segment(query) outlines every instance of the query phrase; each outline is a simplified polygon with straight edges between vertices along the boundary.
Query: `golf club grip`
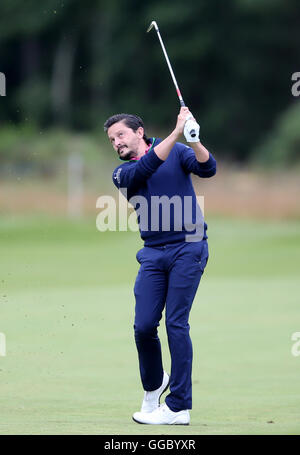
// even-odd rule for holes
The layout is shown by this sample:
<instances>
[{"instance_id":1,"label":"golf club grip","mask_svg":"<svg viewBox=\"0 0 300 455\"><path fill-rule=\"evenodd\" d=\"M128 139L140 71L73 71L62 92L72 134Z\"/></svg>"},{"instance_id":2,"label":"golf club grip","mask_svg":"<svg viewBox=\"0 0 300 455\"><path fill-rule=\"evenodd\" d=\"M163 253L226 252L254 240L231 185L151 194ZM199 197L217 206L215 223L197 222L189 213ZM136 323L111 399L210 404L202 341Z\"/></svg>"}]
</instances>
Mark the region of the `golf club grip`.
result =
<instances>
[{"instance_id":1,"label":"golf club grip","mask_svg":"<svg viewBox=\"0 0 300 455\"><path fill-rule=\"evenodd\" d=\"M178 88L177 87L177 91L179 98L179 100L181 107L185 107L185 104L180 93ZM196 135L196 133L194 129L193 129L188 133L192 136L190 137L195 137Z\"/></svg>"},{"instance_id":2,"label":"golf club grip","mask_svg":"<svg viewBox=\"0 0 300 455\"><path fill-rule=\"evenodd\" d=\"M193 129L189 132L191 136L191 137L195 137L196 135L196 133L194 129ZM184 103L183 99L178 100L180 101L180 103L181 107L185 107L185 103Z\"/></svg>"}]
</instances>

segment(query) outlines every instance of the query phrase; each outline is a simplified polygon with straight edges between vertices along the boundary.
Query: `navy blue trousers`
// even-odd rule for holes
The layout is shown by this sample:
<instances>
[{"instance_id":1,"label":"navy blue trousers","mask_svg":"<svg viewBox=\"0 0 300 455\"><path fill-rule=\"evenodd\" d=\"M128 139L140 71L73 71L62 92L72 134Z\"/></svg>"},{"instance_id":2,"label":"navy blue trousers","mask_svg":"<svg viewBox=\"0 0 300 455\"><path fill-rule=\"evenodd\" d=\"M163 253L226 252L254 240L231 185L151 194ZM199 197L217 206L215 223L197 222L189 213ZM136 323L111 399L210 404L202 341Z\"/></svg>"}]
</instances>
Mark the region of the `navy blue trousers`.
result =
<instances>
[{"instance_id":1,"label":"navy blue trousers","mask_svg":"<svg viewBox=\"0 0 300 455\"><path fill-rule=\"evenodd\" d=\"M138 251L136 256L140 266L136 280L134 290L136 300L135 311L134 331L139 360L140 374L144 390L151 391L160 387L163 379L163 371L161 347L157 329L165 307L165 314L166 328L171 359L170 391L165 400L170 409L176 412L182 410L192 408L192 359L193 355L192 344L189 332L190 328L188 321L191 308L200 280L208 259L208 247L206 239L199 242L184 242L157 247L145 247Z\"/></svg>"}]
</instances>

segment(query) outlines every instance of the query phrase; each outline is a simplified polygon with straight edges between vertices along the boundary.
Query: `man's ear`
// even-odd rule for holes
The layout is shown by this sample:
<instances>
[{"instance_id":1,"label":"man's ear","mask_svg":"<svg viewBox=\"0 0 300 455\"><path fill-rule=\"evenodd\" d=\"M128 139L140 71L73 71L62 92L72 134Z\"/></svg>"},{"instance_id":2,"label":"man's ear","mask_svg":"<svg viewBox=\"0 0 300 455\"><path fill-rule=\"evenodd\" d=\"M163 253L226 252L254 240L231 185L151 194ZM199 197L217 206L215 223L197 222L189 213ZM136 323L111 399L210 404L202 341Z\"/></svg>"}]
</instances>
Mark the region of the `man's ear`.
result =
<instances>
[{"instance_id":1,"label":"man's ear","mask_svg":"<svg viewBox=\"0 0 300 455\"><path fill-rule=\"evenodd\" d=\"M143 127L139 127L136 132L138 133L139 138L143 138L144 134L144 129Z\"/></svg>"}]
</instances>

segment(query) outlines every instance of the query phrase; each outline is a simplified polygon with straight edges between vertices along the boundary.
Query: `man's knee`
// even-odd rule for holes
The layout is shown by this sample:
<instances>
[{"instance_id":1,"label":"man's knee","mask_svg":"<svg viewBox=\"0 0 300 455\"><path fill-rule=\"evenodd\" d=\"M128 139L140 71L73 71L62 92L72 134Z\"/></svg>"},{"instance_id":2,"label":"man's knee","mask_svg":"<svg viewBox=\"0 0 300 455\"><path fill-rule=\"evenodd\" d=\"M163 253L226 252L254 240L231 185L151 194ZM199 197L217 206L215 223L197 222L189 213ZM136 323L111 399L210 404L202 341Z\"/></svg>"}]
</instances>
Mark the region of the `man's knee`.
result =
<instances>
[{"instance_id":1,"label":"man's knee","mask_svg":"<svg viewBox=\"0 0 300 455\"><path fill-rule=\"evenodd\" d=\"M157 335L157 328L158 324L155 323L150 321L144 321L146 322L135 323L134 326L134 333L136 338L148 338Z\"/></svg>"},{"instance_id":2,"label":"man's knee","mask_svg":"<svg viewBox=\"0 0 300 455\"><path fill-rule=\"evenodd\" d=\"M166 330L168 334L173 333L180 333L184 334L188 332L189 332L190 327L187 321L185 320L168 320L167 318L166 323Z\"/></svg>"}]
</instances>

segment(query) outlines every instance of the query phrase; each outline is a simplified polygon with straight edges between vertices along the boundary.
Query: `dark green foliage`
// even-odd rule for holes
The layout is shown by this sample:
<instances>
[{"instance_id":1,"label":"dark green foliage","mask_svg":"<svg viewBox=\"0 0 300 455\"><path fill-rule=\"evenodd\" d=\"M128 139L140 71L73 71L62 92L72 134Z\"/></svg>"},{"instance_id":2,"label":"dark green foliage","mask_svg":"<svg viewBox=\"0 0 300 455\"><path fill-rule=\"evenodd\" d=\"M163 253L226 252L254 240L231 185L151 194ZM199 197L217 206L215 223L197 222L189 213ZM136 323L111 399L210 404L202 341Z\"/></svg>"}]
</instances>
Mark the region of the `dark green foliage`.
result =
<instances>
[{"instance_id":1,"label":"dark green foliage","mask_svg":"<svg viewBox=\"0 0 300 455\"><path fill-rule=\"evenodd\" d=\"M0 124L33 124L38 128L56 126L82 131L100 130L106 117L119 112L137 113L144 118L149 135L168 131L173 126L179 106L175 91L155 32L145 33L151 20L157 21L185 101L200 122L203 142L221 158L233 159L242 162L249 161L255 149L273 134L274 124L278 135L277 122L295 101L291 94L291 75L300 69L299 36L300 10L298 0L210 0L194 2L171 1L103 0L46 0L42 2L14 0L2 0L0 6L1 23L0 38L0 71L5 73L7 81L7 96L0 98ZM267 156L272 161L272 152Z\"/></svg>"}]
</instances>

